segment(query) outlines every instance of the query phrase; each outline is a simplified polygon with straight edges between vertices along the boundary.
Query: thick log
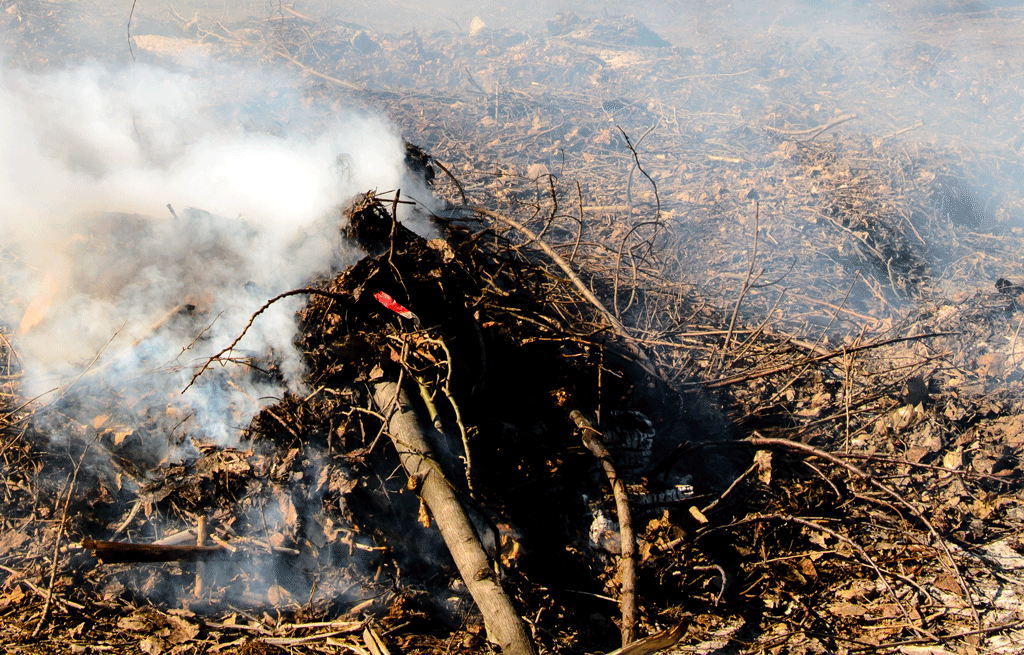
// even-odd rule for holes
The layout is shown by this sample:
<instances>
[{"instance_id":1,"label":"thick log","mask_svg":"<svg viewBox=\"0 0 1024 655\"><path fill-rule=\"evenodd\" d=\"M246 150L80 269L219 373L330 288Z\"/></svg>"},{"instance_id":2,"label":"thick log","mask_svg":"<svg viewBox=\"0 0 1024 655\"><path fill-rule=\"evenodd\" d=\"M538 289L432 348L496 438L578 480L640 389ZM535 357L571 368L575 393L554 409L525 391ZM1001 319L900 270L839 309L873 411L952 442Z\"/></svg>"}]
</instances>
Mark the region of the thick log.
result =
<instances>
[{"instance_id":1,"label":"thick log","mask_svg":"<svg viewBox=\"0 0 1024 655\"><path fill-rule=\"evenodd\" d=\"M373 387L375 404L384 412L389 412L389 435L398 451L401 462L409 477L418 483L419 493L429 508L444 540L470 593L483 615L489 638L500 646L504 655L536 655L532 643L523 623L497 578L493 567L468 517L451 484L437 465L437 459L423 432L421 424L407 395L393 382L377 382Z\"/></svg>"}]
</instances>

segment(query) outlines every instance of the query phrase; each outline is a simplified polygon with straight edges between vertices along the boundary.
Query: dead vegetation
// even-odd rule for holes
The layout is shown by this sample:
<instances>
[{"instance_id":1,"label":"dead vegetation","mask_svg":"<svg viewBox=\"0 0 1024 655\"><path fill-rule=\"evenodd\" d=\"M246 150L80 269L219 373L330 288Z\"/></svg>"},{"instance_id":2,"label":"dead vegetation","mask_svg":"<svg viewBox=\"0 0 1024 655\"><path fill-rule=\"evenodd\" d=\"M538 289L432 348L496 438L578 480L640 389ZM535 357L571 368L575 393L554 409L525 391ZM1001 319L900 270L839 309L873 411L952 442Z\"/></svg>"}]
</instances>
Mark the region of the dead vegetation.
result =
<instances>
[{"instance_id":1,"label":"dead vegetation","mask_svg":"<svg viewBox=\"0 0 1024 655\"><path fill-rule=\"evenodd\" d=\"M15 651L270 652L494 652L605 652L641 636L653 639L623 653L671 652L1018 652L1022 631L1022 317L1020 140L979 129L959 139L905 138L926 128L911 110L855 101L917 84L926 98L959 93L971 103L942 116L951 123L983 107L990 116L1012 118L1021 98L1002 67L961 70L924 37L901 46L878 42L869 54L890 85L851 74L851 55L820 40L755 37L720 48L664 48L637 21L559 15L543 34L508 30L389 35L284 8L263 22L182 20L172 44L138 38L139 56L165 60L200 44L226 60L251 57L304 71L310 101L348 103L353 95L385 108L432 157L413 157L435 171L437 192L451 202L438 240L423 239L392 219L402 195L358 197L337 223L367 254L357 265L291 293L308 300L299 313L308 391L267 405L244 429L243 448L223 449L198 440L199 456L161 465L138 455L147 418L98 407L90 424L73 421L56 401L23 398L16 341L4 330L0 623ZM452 521L470 530L482 551L461 555L444 533ZM503 632L488 603L508 603L518 623ZM45 15L17 6L37 37ZM434 454L402 437L415 428L426 434ZM273 353L259 353L258 370L273 376ZM869 136L851 129L874 112ZM619 525L626 497L633 525ZM226 343L217 367L237 356Z\"/></svg>"}]
</instances>

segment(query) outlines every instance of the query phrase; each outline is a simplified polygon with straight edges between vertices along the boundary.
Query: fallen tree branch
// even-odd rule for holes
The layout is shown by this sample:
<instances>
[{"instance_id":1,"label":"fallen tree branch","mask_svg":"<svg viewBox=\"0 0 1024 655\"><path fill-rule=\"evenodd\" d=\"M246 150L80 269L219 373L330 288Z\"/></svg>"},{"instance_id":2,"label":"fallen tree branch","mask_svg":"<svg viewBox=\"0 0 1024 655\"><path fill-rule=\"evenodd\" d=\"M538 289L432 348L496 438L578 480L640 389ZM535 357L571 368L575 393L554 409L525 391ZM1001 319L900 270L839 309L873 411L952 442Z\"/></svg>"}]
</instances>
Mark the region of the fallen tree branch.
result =
<instances>
[{"instance_id":1,"label":"fallen tree branch","mask_svg":"<svg viewBox=\"0 0 1024 655\"><path fill-rule=\"evenodd\" d=\"M535 651L524 625L509 598L500 585L490 561L451 484L439 469L432 449L426 440L419 420L407 396L397 382L381 381L372 386L374 403L383 410L394 404L394 409L388 421L388 431L403 466L411 479L419 481L419 493L429 508L466 586L481 612L490 638L500 646L503 653L509 655L534 655Z\"/></svg>"},{"instance_id":2,"label":"fallen tree branch","mask_svg":"<svg viewBox=\"0 0 1024 655\"><path fill-rule=\"evenodd\" d=\"M619 570L621 582L620 603L622 614L622 623L620 627L623 648L627 646L635 640L637 613L636 586L636 568L637 550L628 496L624 481L616 471L610 454L592 425L578 410L573 410L569 415L582 432L583 443L599 460L609 480L615 500L621 547Z\"/></svg>"}]
</instances>

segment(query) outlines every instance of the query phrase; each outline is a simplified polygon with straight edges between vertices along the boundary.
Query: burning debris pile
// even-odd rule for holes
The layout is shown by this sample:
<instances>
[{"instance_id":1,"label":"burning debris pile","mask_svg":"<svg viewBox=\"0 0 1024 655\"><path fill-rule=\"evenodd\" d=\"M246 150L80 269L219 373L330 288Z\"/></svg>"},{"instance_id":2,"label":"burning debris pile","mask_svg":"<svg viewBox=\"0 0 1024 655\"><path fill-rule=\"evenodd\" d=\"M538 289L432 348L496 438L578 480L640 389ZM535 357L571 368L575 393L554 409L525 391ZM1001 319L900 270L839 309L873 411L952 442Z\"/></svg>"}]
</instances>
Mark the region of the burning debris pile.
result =
<instances>
[{"instance_id":1,"label":"burning debris pile","mask_svg":"<svg viewBox=\"0 0 1024 655\"><path fill-rule=\"evenodd\" d=\"M193 384L217 369L231 370L227 383L274 374L274 352L247 353L241 367L236 348L275 305L299 297L297 347L305 362L303 386L258 411L235 448L192 437L192 452L176 463L146 460L135 430L122 437L103 413L84 426L65 415L62 430L70 435L61 450L43 449L59 401L46 412L13 409L4 419L9 532L2 543L11 562L4 607L35 607L18 626L24 635L69 632L67 639L112 640L143 636L144 652L174 652L198 644L230 649L254 639L271 648L401 648L402 652L435 652L459 634L462 651L525 653L629 643L637 654L667 648L690 635L709 648L754 626L744 612L825 603L835 631L870 618L890 640L909 630L928 641L940 602L959 624L979 609L986 558L971 566L955 555L958 544L987 538L993 528L948 512L924 512L913 498L937 476L941 499L953 492L985 494L972 511L1002 517L1009 506L1000 491L1019 481L1018 434L990 409L946 403L944 428L924 416L929 393L920 379L863 364L886 385L904 384L904 404L881 416L877 394L853 395L844 411L880 435L900 435L914 445L904 461L857 435L853 455L831 452L797 437L836 409L834 372L826 366L834 357L914 345L929 335L801 356L703 386L740 390L764 401L799 367L815 373L790 379L793 422L779 422L772 403L727 427L717 406L691 384L666 381L667 354L623 335L595 295L582 293L571 267L521 222L482 208L450 210L432 239L417 235L395 218L402 196L356 197L337 222L346 239L366 253L355 265L264 301L233 341L194 367ZM990 461L928 435L960 426L966 444L983 430L1006 442L1003 456ZM822 640L783 633L790 646L813 653ZM973 467L951 482L954 453ZM861 467L897 471L896 483ZM992 607L998 630L1013 627ZM1010 285L998 294L1016 302ZM8 370L18 371L8 345Z\"/></svg>"},{"instance_id":2,"label":"burning debris pile","mask_svg":"<svg viewBox=\"0 0 1024 655\"><path fill-rule=\"evenodd\" d=\"M0 135L18 165L0 164L3 206L21 243L0 250L2 298L0 620L10 649L145 652L569 653L740 652L1016 652L1022 630L1022 374L1019 194L992 189L1020 172L1009 160L980 175L1001 152L987 140L976 154L939 142L903 140L924 127L902 102L878 129L848 109L877 89L850 73L863 63L824 40L757 34L674 46L634 17L556 15L534 32L472 24L469 35L421 31L391 35L282 6L266 21L176 17L180 34L149 16L133 42L138 57L206 72L209 84L137 63L132 90L95 65L40 76L14 71L0 79L0 118L18 127ZM1005 114L1019 97L1000 87L998 71L962 89L943 52L920 44L870 49L871 64L897 83L976 99ZM34 69L65 51L39 35L77 19L26 3L3 5ZM298 92L274 74L242 75L223 64L235 57L292 66L311 76ZM389 122L352 106L381 105L425 151L405 143ZM75 120L51 126L34 120L54 103ZM122 125L98 139L82 129L121 114ZM248 95L241 109L221 97L241 77ZM35 252L44 227L56 235L56 251ZM211 117L232 106L226 129ZM26 202L40 186L47 203Z\"/></svg>"},{"instance_id":3,"label":"burning debris pile","mask_svg":"<svg viewBox=\"0 0 1024 655\"><path fill-rule=\"evenodd\" d=\"M720 458L674 453L703 416L656 375L637 347L600 328L607 311L535 261L528 246L492 229L469 230L471 213L445 222L443 238L425 239L395 219L401 194L385 200L371 193L359 197L345 213L347 236L368 255L332 279L277 295L261 307L235 341L197 368L190 384L238 359L235 346L272 305L294 296L309 297L298 318L306 369L303 395L290 394L259 412L244 433L243 447L225 448L194 434L181 463L151 460L142 430L111 419L102 407L88 424L77 423L61 399L26 423L33 433L54 429L69 435L66 446L74 467L57 527L81 538L82 549L60 556L79 584L98 591L104 601L179 605L201 615L233 608L289 607L319 618L386 610L398 602L415 603L442 625L465 621L470 595L483 612L489 634L509 652L533 652L515 603L550 605L559 586L588 593L636 594L635 548L622 484L627 481L638 521L646 521L694 494L711 492L705 465ZM276 363L248 353L244 377L272 376ZM493 610L479 588L486 577L504 610ZM638 618L635 599L624 632L632 642ZM592 449L609 470L608 480L597 475ZM512 637L503 637L501 622L513 623ZM470 557L463 552L469 541L478 544ZM607 568L620 557L631 566ZM114 398L129 391L107 387ZM235 374L221 383L241 384ZM464 531L450 537L453 523ZM409 476L394 474L400 463Z\"/></svg>"}]
</instances>

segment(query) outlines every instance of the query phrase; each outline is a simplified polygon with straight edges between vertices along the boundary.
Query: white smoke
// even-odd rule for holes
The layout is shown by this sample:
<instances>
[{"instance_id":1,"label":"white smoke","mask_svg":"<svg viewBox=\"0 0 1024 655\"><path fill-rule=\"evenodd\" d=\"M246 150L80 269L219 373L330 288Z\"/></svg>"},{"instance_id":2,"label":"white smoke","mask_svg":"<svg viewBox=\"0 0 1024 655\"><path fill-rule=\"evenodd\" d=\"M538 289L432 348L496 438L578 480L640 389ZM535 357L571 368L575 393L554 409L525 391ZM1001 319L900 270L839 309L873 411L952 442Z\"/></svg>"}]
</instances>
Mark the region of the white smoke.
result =
<instances>
[{"instance_id":1,"label":"white smoke","mask_svg":"<svg viewBox=\"0 0 1024 655\"><path fill-rule=\"evenodd\" d=\"M272 355L276 370L253 375L243 366L214 367L182 396L196 366L236 338L254 311L276 293L305 285L311 277L351 263L359 254L348 251L339 238L340 207L357 192L402 189L403 196L428 197L426 190L412 191L404 173L404 143L392 124L378 114L347 108L331 112L308 107L289 78L232 71L210 64L203 78L142 65L116 70L93 63L43 75L0 69L0 215L6 284L0 318L15 335L14 347L25 365L25 392L43 405L61 402L61 414L99 431L119 412L131 414L124 423L150 421L151 434L136 434L157 461L168 456L167 440L188 442L187 435L229 446L266 398L301 388L302 362L292 343L295 334L294 313L301 301L281 302L259 318L232 357ZM173 417L174 435L156 417Z\"/></svg>"}]
</instances>

